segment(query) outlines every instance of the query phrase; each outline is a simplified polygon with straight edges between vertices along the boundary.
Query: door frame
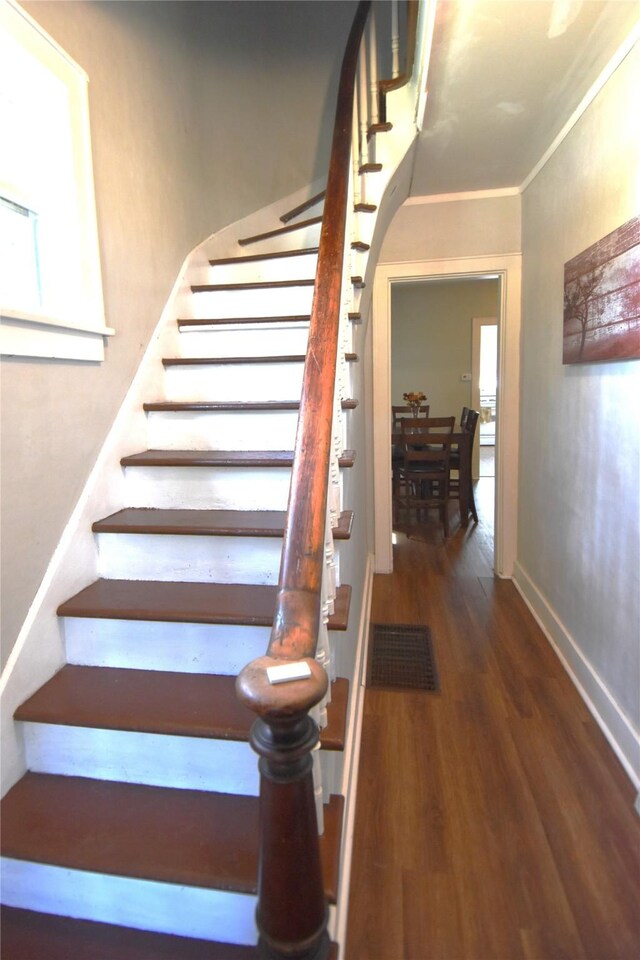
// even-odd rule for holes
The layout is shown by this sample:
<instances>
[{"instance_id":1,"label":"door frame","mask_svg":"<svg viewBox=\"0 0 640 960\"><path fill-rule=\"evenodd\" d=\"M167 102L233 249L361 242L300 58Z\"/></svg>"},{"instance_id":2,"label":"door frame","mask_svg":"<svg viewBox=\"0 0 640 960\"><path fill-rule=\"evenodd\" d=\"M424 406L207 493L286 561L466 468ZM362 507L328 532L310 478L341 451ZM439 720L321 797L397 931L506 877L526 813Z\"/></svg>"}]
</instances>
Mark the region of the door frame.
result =
<instances>
[{"instance_id":1,"label":"door frame","mask_svg":"<svg viewBox=\"0 0 640 960\"><path fill-rule=\"evenodd\" d=\"M498 388L500 395L497 416L494 571L499 577L510 578L513 572L517 545L517 519L521 297L521 254L503 255L379 264L375 274L372 309L373 390L372 402L373 412L374 533L375 572L387 573L393 570L391 479L391 291L393 283L435 279L470 278L497 278L500 282L498 355Z\"/></svg>"},{"instance_id":2,"label":"door frame","mask_svg":"<svg viewBox=\"0 0 640 960\"><path fill-rule=\"evenodd\" d=\"M471 408L480 411L480 388L479 384L481 344L481 328L485 326L498 326L499 333L499 321L497 317L472 317L472 324L471 401ZM472 453L472 479L479 479L480 449L480 422L476 434L476 439ZM497 423L498 397L496 392L496 424L495 429L496 439L495 446L497 446ZM497 377L498 367L495 372Z\"/></svg>"}]
</instances>

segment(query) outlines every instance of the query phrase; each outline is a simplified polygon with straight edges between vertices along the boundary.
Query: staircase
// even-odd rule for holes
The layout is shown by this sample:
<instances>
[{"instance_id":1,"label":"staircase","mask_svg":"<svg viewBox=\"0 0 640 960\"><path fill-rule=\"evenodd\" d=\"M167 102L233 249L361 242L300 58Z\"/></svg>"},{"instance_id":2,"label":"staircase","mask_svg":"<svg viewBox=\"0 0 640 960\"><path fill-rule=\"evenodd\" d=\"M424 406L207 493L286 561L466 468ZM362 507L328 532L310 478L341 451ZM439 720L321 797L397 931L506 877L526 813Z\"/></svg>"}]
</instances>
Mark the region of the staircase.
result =
<instances>
[{"instance_id":1,"label":"staircase","mask_svg":"<svg viewBox=\"0 0 640 960\"><path fill-rule=\"evenodd\" d=\"M14 718L22 724L29 771L4 798L3 806L3 958L30 956L37 930L48 943L46 958L67 957L77 937L85 956L128 956L244 957L256 940L254 916L257 867L257 761L247 742L253 715L235 696L235 676L244 665L265 652L272 623L317 250L317 246L294 247L293 240L314 241L322 215L272 230L269 236L243 239L261 251L210 262L210 283L192 285L192 316L178 320L180 355L163 358L165 393L146 402L149 449L122 458L127 507L94 523L101 577L59 606L68 663L18 709ZM324 830L321 842L326 895L335 904L344 798L330 794L324 804ZM322 752L343 750L348 698L348 681L336 678L321 739ZM348 627L350 587L339 583L328 628L338 634ZM333 532L337 548L350 537L354 513L344 509ZM355 454L345 449L340 461L341 471L352 466ZM357 401L346 397L342 408L352 410Z\"/></svg>"},{"instance_id":2,"label":"staircase","mask_svg":"<svg viewBox=\"0 0 640 960\"><path fill-rule=\"evenodd\" d=\"M297 493L320 548L298 543L321 583L296 589L321 616L319 625L309 616L299 634L314 641L310 654L296 635L298 609L282 586L281 555L294 522L289 494L292 472L300 465L299 411L314 395L307 382L328 313L322 296L312 304L319 252L340 216L324 215L324 192L314 194L268 223L263 211L254 216L260 232L226 237L206 264L194 258L172 315L156 341L169 345L132 420L118 465L104 461L107 478L93 500L118 505L90 518L77 538L78 558L97 557L97 577L93 582L71 557L59 582L74 582L76 592L55 605L66 661L13 713L28 769L2 801L2 960L175 960L296 956L337 958L338 946L327 942L325 903L332 935L346 920L335 908L345 867L345 799L353 814L352 768L340 758L348 745L351 758L358 751L354 731L362 700L355 694L366 637L366 590L361 573L354 626L351 588L340 572L364 566L367 543L346 563L355 516L348 478L356 456L349 443L363 377L354 376L374 265L375 224L384 200L388 219L408 184L409 166L397 172L415 137L415 107L423 88L423 73L390 81L383 117L367 121L366 108L354 113L353 137L336 123L326 206L336 207L334 156L355 144L352 171L342 178L346 216L338 265L325 255L318 273L338 282L330 300L338 352L334 410L326 387L317 421L331 438L328 468L313 471L313 484L325 484L326 515ZM277 662L307 659L313 668L311 680L288 685L299 693L264 695L265 653L279 630ZM417 45L424 68L434 18L422 12ZM321 734L311 765L309 706ZM278 869L286 863L289 886L280 893ZM130 448L142 422L147 445ZM289 924L290 892L301 905ZM355 71L357 49L350 38L347 50ZM253 745L261 754L262 783L249 740ZM362 29L368 9L366 2L355 17ZM268 806L278 825L269 835ZM387 115L403 120L395 131ZM335 676L338 662L349 676ZM88 526L94 541L87 553Z\"/></svg>"}]
</instances>

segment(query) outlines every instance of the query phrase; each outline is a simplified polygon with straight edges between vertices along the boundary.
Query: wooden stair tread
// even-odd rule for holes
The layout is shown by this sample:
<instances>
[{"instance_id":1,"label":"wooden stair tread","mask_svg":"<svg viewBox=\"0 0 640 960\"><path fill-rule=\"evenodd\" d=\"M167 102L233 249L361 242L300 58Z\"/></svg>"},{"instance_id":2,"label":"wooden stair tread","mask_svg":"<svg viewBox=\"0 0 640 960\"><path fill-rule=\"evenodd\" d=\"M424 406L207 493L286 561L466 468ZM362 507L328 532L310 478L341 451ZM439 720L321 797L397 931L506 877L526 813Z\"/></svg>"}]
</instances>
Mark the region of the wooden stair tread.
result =
<instances>
[{"instance_id":1,"label":"wooden stair tread","mask_svg":"<svg viewBox=\"0 0 640 960\"><path fill-rule=\"evenodd\" d=\"M239 239L238 244L243 246L269 239L289 233L299 229L305 229L322 223L322 215L318 216L294 223L287 223L285 226L250 237Z\"/></svg>"},{"instance_id":2,"label":"wooden stair tread","mask_svg":"<svg viewBox=\"0 0 640 960\"><path fill-rule=\"evenodd\" d=\"M378 122L380 123L371 124L368 128L368 139L369 139L379 133L385 132L389 132L393 127L392 122Z\"/></svg>"},{"instance_id":3,"label":"wooden stair tread","mask_svg":"<svg viewBox=\"0 0 640 960\"><path fill-rule=\"evenodd\" d=\"M176 321L179 327L202 327L231 326L237 324L261 324L276 323L280 324L285 323L310 323L310 314L304 315L293 315L249 317L205 318L180 318ZM359 322L360 318L360 314L355 314L349 313L349 319Z\"/></svg>"},{"instance_id":4,"label":"wooden stair tread","mask_svg":"<svg viewBox=\"0 0 640 960\"><path fill-rule=\"evenodd\" d=\"M369 163L362 164L359 168L359 174L364 174L369 173L378 172L382 171L383 167L382 163L369 162Z\"/></svg>"},{"instance_id":5,"label":"wooden stair tread","mask_svg":"<svg viewBox=\"0 0 640 960\"><path fill-rule=\"evenodd\" d=\"M370 249L370 245L365 242L361 241L353 241L351 244L351 248L358 251L365 252Z\"/></svg>"},{"instance_id":6,"label":"wooden stair tread","mask_svg":"<svg viewBox=\"0 0 640 960\"><path fill-rule=\"evenodd\" d=\"M92 524L93 532L136 534L192 535L256 537L282 537L286 515L284 511L243 511L239 510L126 508ZM333 532L334 540L344 540L350 537L353 520L353 511L343 511Z\"/></svg>"},{"instance_id":7,"label":"wooden stair tread","mask_svg":"<svg viewBox=\"0 0 640 960\"><path fill-rule=\"evenodd\" d=\"M237 699L234 676L196 674L115 668L66 665L18 708L14 714L16 721L155 734L247 742L255 715ZM339 677L331 686L332 701L328 708L328 726L320 733L323 749L342 750L344 746L348 692L348 681Z\"/></svg>"},{"instance_id":8,"label":"wooden stair tread","mask_svg":"<svg viewBox=\"0 0 640 960\"><path fill-rule=\"evenodd\" d=\"M177 324L182 327L215 326L224 326L238 324L290 323L310 322L310 314L305 315L284 315L261 317L219 318L181 318L177 320Z\"/></svg>"},{"instance_id":9,"label":"wooden stair tread","mask_svg":"<svg viewBox=\"0 0 640 960\"><path fill-rule=\"evenodd\" d=\"M364 212L371 213L376 211L377 205L363 202L359 202L354 205L354 210L357 212Z\"/></svg>"},{"instance_id":10,"label":"wooden stair tread","mask_svg":"<svg viewBox=\"0 0 640 960\"><path fill-rule=\"evenodd\" d=\"M282 223L287 223L295 218L325 198L326 192L327 191L323 190L318 193L281 216L280 219Z\"/></svg>"},{"instance_id":11,"label":"wooden stair tread","mask_svg":"<svg viewBox=\"0 0 640 960\"><path fill-rule=\"evenodd\" d=\"M122 457L121 462L122 466L169 466L204 467L291 467L293 462L293 451L218 451L206 450L202 451L184 450L148 450ZM355 451L345 450L339 460L340 467L351 467L355 460Z\"/></svg>"},{"instance_id":12,"label":"wooden stair tread","mask_svg":"<svg viewBox=\"0 0 640 960\"><path fill-rule=\"evenodd\" d=\"M236 365L292 363L303 363L307 357L303 354L292 354L290 355L260 356L221 357L202 358L198 357L188 358L177 357L173 358L164 358L162 362L165 367L211 365ZM345 360L349 362L357 362L359 358L357 354L349 352L344 354Z\"/></svg>"},{"instance_id":13,"label":"wooden stair tread","mask_svg":"<svg viewBox=\"0 0 640 960\"><path fill-rule=\"evenodd\" d=\"M2 856L68 868L191 886L253 894L256 889L258 842L258 798L193 790L165 788L76 777L27 773L7 794L2 802ZM320 839L326 895L332 903L336 900L343 798L333 795L325 806L325 833Z\"/></svg>"},{"instance_id":14,"label":"wooden stair tread","mask_svg":"<svg viewBox=\"0 0 640 960\"><path fill-rule=\"evenodd\" d=\"M107 579L99 579L59 606L57 613L61 616L156 621L232 624L254 626L272 626L276 604L277 585L257 585L162 581L138 581ZM337 588L334 613L329 620L329 630L346 630L351 593L351 586L343 585Z\"/></svg>"},{"instance_id":15,"label":"wooden stair tread","mask_svg":"<svg viewBox=\"0 0 640 960\"><path fill-rule=\"evenodd\" d=\"M238 411L262 411L266 412L279 411L294 411L300 408L300 400L283 401L264 401L164 401L144 402L143 409L147 412L172 412L189 411L193 412ZM346 399L341 402L343 409L352 409L357 405L357 401L353 399Z\"/></svg>"},{"instance_id":16,"label":"wooden stair tread","mask_svg":"<svg viewBox=\"0 0 640 960\"><path fill-rule=\"evenodd\" d=\"M254 254L245 254L240 256L210 259L208 263L212 266L223 266L235 264L241 264L253 262L259 262L274 259L283 259L306 255L317 255L319 248L316 246L312 247L283 251L276 251Z\"/></svg>"},{"instance_id":17,"label":"wooden stair tread","mask_svg":"<svg viewBox=\"0 0 640 960\"><path fill-rule=\"evenodd\" d=\"M313 286L315 282L314 278L307 279L285 280L272 280L241 282L220 284L197 284L191 285L191 289L192 293L255 290L276 289Z\"/></svg>"},{"instance_id":18,"label":"wooden stair tread","mask_svg":"<svg viewBox=\"0 0 640 960\"><path fill-rule=\"evenodd\" d=\"M258 960L256 947L208 941L152 932L92 921L59 916L3 906L0 911L2 933L2 955L5 960Z\"/></svg>"}]
</instances>

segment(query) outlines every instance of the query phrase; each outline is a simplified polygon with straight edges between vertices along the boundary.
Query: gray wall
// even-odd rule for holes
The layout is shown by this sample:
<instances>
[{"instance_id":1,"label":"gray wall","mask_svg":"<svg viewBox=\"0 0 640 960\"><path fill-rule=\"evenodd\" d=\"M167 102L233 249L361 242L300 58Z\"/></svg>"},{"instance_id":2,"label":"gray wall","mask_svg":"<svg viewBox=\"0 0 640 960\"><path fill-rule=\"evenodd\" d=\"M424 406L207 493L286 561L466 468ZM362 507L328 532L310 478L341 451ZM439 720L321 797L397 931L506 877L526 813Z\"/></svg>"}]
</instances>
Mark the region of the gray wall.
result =
<instances>
[{"instance_id":1,"label":"gray wall","mask_svg":"<svg viewBox=\"0 0 640 960\"><path fill-rule=\"evenodd\" d=\"M379 262L389 263L516 253L521 251L521 197L515 195L422 203L409 202L399 209L385 237Z\"/></svg>"},{"instance_id":2,"label":"gray wall","mask_svg":"<svg viewBox=\"0 0 640 960\"><path fill-rule=\"evenodd\" d=\"M637 172L640 168L640 143L628 110L637 95L640 49L630 54L523 196L523 307L521 457L519 502L519 562L587 663L591 665L621 709L638 729L640 725L639 654L640 620L638 574L640 568L639 503L640 428L638 406L640 371L638 361L562 366L563 263L637 214Z\"/></svg>"},{"instance_id":3,"label":"gray wall","mask_svg":"<svg viewBox=\"0 0 640 960\"><path fill-rule=\"evenodd\" d=\"M462 406L469 406L471 401L471 383L460 381L461 374L471 373L472 333L472 317L497 317L499 310L499 285L497 280L451 280L392 284L391 362L392 404L403 404L402 392L421 389L427 395L431 416L459 416Z\"/></svg>"},{"instance_id":4,"label":"gray wall","mask_svg":"<svg viewBox=\"0 0 640 960\"><path fill-rule=\"evenodd\" d=\"M51 2L26 2L22 5L88 73L95 181L107 325L116 328L103 364L5 359L2 363L2 663L7 658L58 541L136 369L186 254L206 236L316 179L326 168L339 64L354 11L352 2L67 2Z\"/></svg>"}]
</instances>

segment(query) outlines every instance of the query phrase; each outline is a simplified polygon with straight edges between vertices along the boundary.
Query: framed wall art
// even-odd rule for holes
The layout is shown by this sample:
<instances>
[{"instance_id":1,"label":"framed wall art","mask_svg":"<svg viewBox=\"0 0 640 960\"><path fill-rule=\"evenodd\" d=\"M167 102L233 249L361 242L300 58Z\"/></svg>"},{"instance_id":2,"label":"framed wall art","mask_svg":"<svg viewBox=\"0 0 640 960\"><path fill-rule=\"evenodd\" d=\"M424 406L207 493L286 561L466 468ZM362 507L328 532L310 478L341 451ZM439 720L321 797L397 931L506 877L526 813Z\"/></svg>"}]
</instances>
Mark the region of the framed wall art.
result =
<instances>
[{"instance_id":1,"label":"framed wall art","mask_svg":"<svg viewBox=\"0 0 640 960\"><path fill-rule=\"evenodd\" d=\"M636 216L564 264L563 364L640 358L640 217Z\"/></svg>"}]
</instances>

